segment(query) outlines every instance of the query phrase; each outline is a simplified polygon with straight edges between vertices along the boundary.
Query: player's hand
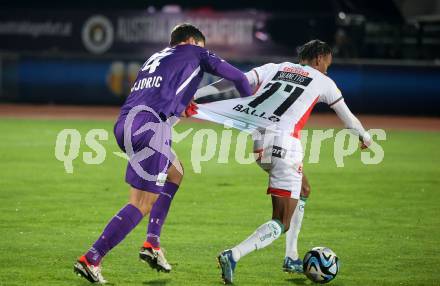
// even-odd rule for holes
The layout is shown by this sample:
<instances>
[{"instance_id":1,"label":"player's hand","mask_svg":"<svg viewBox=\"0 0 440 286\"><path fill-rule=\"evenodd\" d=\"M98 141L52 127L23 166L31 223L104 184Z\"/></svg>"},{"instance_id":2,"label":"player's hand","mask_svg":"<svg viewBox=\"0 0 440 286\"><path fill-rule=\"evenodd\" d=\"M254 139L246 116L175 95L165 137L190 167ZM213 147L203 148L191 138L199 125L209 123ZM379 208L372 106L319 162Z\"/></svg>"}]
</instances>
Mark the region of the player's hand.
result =
<instances>
[{"instance_id":1,"label":"player's hand","mask_svg":"<svg viewBox=\"0 0 440 286\"><path fill-rule=\"evenodd\" d=\"M359 136L360 144L360 149L363 150L368 148L371 144L371 137L368 133L363 136Z\"/></svg>"},{"instance_id":2,"label":"player's hand","mask_svg":"<svg viewBox=\"0 0 440 286\"><path fill-rule=\"evenodd\" d=\"M360 149L363 150L368 148L368 146L369 145L365 144L365 142L361 142L360 145Z\"/></svg>"},{"instance_id":3,"label":"player's hand","mask_svg":"<svg viewBox=\"0 0 440 286\"><path fill-rule=\"evenodd\" d=\"M198 109L197 105L193 100L187 107L183 113L182 114L183 117L190 117L196 114L197 114L197 109Z\"/></svg>"}]
</instances>

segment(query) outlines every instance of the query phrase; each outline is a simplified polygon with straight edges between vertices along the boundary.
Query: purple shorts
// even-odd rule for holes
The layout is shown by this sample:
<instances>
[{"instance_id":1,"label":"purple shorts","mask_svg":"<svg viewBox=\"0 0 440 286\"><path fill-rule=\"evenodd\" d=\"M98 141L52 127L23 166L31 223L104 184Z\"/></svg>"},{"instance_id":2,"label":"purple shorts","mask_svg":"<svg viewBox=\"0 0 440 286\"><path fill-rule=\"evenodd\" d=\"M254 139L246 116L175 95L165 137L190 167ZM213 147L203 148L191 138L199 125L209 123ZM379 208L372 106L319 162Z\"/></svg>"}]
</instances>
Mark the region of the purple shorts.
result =
<instances>
[{"instance_id":1,"label":"purple shorts","mask_svg":"<svg viewBox=\"0 0 440 286\"><path fill-rule=\"evenodd\" d=\"M143 111L138 113L132 120L126 116L119 117L114 127L114 133L119 146L130 158L127 166L125 179L128 184L137 189L158 194L161 192L166 180L168 169L175 158L171 151L171 127L168 122L164 122L151 113Z\"/></svg>"}]
</instances>

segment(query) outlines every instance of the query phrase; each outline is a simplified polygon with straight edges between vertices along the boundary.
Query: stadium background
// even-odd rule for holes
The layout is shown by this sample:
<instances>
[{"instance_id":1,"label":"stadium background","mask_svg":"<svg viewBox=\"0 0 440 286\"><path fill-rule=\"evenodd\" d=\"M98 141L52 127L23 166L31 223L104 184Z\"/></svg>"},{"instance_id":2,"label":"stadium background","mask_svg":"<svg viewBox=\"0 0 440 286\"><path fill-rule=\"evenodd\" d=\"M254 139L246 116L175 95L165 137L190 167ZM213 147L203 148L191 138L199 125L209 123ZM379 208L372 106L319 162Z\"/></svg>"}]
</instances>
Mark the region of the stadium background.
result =
<instances>
[{"instance_id":1,"label":"stadium background","mask_svg":"<svg viewBox=\"0 0 440 286\"><path fill-rule=\"evenodd\" d=\"M428 0L362 1L358 0L308 1L73 1L1 1L0 18L0 216L2 266L0 270L0 285L85 285L71 274L71 266L76 256L92 242L114 210L124 202L126 195L123 179L124 163L109 153L118 149L112 135L112 124L141 64L154 52L167 44L169 31L175 23L186 21L199 25L207 36L207 47L244 70L268 62L295 61L295 47L310 39L318 38L328 41L335 49L335 59L329 73L341 89L348 104L367 128L384 128L387 132L384 162L377 166L362 166L358 156L349 157L346 168L338 169L332 161L332 144L324 144L320 164L306 164L305 169L311 180L313 193L307 207L300 242L301 253L314 246L324 244L334 249L342 260L342 270L333 285L439 285L437 248L440 241L439 193L440 93L440 1ZM202 176L187 170L185 182L173 205L164 233L164 246L169 249L169 259L175 266L175 272L169 275L157 274L137 264L135 253L145 231L141 225L105 262L104 275L118 285L216 285L219 281L213 258L220 250L239 241L268 216L270 208L264 193L266 181L256 166L224 165L208 162ZM64 173L63 164L54 158L55 136L64 128L78 128L84 137L91 128L105 128L111 137L103 143L108 152L106 160L101 166L89 166L77 158L73 175ZM276 245L253 255L239 266L237 285L301 285L310 283L299 276L285 276L280 270L284 243L281 238ZM307 128L341 128L341 124L328 108L317 106ZM188 151L192 142L185 141L175 147L185 164L190 165ZM222 127L185 120L179 128L213 128L220 134ZM241 206L251 197L255 201L246 208ZM206 75L203 85L216 79ZM81 146L81 152L90 151L86 146ZM234 94L222 94L223 99Z\"/></svg>"}]
</instances>

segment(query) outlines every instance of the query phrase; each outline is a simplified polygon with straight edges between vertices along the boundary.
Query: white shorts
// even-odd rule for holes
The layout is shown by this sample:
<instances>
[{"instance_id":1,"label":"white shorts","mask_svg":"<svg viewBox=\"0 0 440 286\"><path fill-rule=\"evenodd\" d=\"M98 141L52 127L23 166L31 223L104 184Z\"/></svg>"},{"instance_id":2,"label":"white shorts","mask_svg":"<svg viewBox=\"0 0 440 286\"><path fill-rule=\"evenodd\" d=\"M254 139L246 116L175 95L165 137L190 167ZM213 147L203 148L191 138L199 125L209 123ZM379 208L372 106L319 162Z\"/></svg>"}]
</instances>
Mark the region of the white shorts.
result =
<instances>
[{"instance_id":1,"label":"white shorts","mask_svg":"<svg viewBox=\"0 0 440 286\"><path fill-rule=\"evenodd\" d=\"M277 140L264 148L262 140L254 140L254 152L258 153L257 164L269 174L269 185L267 190L267 194L283 197L288 197L296 199L299 199L301 190L302 178L302 167L303 153L301 143L299 139L289 136L289 138L285 138L282 140Z\"/></svg>"}]
</instances>

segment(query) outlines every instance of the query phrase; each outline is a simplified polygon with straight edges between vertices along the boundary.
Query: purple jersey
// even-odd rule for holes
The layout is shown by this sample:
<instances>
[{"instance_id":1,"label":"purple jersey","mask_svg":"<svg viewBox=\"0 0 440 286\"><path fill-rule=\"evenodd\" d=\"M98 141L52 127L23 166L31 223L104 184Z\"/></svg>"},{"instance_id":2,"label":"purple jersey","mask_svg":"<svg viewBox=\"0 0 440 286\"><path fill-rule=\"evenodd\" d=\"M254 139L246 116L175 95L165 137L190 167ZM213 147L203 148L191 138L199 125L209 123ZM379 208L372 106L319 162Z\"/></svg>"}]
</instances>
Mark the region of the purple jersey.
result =
<instances>
[{"instance_id":1,"label":"purple jersey","mask_svg":"<svg viewBox=\"0 0 440 286\"><path fill-rule=\"evenodd\" d=\"M155 193L160 193L165 179L168 168L174 159L171 150L171 126L173 122L165 119L171 116L179 116L190 102L205 72L220 76L233 82L242 96L251 96L251 90L246 76L237 69L205 49L194 45L178 45L172 48L167 48L151 56L145 63L139 72L130 94L121 109L120 115L115 125L114 131L117 142L121 149L129 155L130 159L126 174L126 182L138 189ZM130 111L135 111L134 118L129 117ZM140 133L137 132L147 126L149 127ZM159 115L160 119L155 116L154 112ZM146 106L153 111L148 111L145 107ZM145 159L138 161L141 157ZM139 107L140 111L136 112Z\"/></svg>"},{"instance_id":2,"label":"purple jersey","mask_svg":"<svg viewBox=\"0 0 440 286\"><path fill-rule=\"evenodd\" d=\"M246 96L251 94L249 84L244 74L239 71L214 54L203 48L195 45L185 44L165 49L151 56L144 64L140 71L128 97L121 109L121 117L126 116L133 106L142 105L146 105L151 108L163 117L178 116L183 112L192 99L195 92L205 72L220 76L233 81L236 85L241 94Z\"/></svg>"}]
</instances>

